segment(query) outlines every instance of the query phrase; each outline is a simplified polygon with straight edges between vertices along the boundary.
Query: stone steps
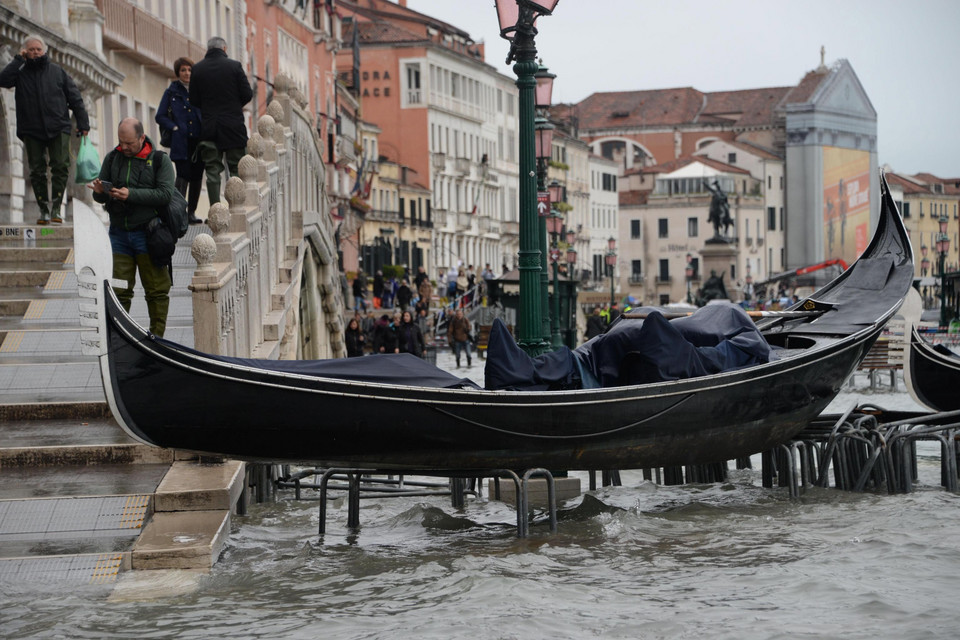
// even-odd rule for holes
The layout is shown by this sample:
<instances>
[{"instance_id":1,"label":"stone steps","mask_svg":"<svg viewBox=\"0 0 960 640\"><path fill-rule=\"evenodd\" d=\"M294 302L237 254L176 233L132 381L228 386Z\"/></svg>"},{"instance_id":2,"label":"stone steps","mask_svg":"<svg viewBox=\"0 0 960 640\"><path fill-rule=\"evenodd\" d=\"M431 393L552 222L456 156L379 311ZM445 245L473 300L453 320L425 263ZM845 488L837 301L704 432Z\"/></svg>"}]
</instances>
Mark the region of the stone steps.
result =
<instances>
[{"instance_id":1,"label":"stone steps","mask_svg":"<svg viewBox=\"0 0 960 640\"><path fill-rule=\"evenodd\" d=\"M244 498L245 464L234 461L202 465L186 454L145 445L130 438L113 419L105 402L98 359L81 354L79 311L80 303L73 267L73 226L0 225L0 580L66 583L112 583L123 570L168 568L206 570L216 561L229 530L231 512ZM192 296L188 288L194 269L189 244L199 230L193 226L174 254L174 278L166 338L193 346ZM130 314L145 326L148 322L142 288L137 285Z\"/></svg>"}]
</instances>

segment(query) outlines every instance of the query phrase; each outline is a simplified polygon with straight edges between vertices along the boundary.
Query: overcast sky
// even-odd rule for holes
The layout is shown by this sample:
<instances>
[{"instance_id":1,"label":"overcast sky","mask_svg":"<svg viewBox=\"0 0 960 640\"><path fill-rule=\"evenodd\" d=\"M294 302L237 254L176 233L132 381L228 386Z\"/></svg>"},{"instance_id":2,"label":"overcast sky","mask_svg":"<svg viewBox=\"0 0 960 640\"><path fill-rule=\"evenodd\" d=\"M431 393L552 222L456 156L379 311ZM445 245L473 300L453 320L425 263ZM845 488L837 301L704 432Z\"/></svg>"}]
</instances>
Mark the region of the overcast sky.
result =
<instances>
[{"instance_id":1,"label":"overcast sky","mask_svg":"<svg viewBox=\"0 0 960 640\"><path fill-rule=\"evenodd\" d=\"M554 102L577 102L595 92L693 87L704 92L795 85L806 73L820 65L820 45L825 46L827 66L843 57L850 62L878 114L878 158L899 173L929 172L942 177L960 177L960 0L807 0L803 3L772 0L560 0L553 15L538 20L537 48L545 63L556 75ZM494 0L408 0L409 7L464 29L476 40L486 42L486 60L511 77L512 69L503 63L509 44L499 37Z\"/></svg>"}]
</instances>

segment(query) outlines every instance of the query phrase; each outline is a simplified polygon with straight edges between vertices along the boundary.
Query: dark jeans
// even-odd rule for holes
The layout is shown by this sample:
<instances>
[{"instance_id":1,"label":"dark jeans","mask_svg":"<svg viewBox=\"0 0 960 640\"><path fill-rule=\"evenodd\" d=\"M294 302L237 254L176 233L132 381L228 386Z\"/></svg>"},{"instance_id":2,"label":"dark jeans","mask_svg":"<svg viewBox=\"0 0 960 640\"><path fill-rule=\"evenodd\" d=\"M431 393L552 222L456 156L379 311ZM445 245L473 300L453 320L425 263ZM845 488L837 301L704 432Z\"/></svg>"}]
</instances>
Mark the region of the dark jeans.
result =
<instances>
[{"instance_id":1,"label":"dark jeans","mask_svg":"<svg viewBox=\"0 0 960 640\"><path fill-rule=\"evenodd\" d=\"M70 135L65 132L49 140L40 140L27 136L23 139L26 152L31 183L42 217L48 217L51 213L58 216L67 182L70 163ZM47 175L48 163L49 165L52 184L48 184ZM52 185L52 197L49 190Z\"/></svg>"},{"instance_id":2,"label":"dark jeans","mask_svg":"<svg viewBox=\"0 0 960 640\"><path fill-rule=\"evenodd\" d=\"M460 366L460 362L461 350L465 351L468 365L472 362L471 357L470 345L469 341L454 341L452 345L457 366Z\"/></svg>"},{"instance_id":3,"label":"dark jeans","mask_svg":"<svg viewBox=\"0 0 960 640\"><path fill-rule=\"evenodd\" d=\"M198 138L188 138L187 143L187 159L173 161L176 168L176 187L188 201L188 212L192 217L195 213L198 205L205 167L204 163L195 152L199 142Z\"/></svg>"}]
</instances>

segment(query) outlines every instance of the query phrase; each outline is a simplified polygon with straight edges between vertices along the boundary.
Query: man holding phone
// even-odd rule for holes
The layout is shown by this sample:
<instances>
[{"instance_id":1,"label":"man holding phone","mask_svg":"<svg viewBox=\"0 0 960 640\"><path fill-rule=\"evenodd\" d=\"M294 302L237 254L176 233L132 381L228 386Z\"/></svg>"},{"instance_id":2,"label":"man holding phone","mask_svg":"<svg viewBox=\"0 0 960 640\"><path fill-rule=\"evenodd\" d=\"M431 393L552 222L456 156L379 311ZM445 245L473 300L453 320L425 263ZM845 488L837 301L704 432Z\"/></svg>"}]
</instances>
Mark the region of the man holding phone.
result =
<instances>
[{"instance_id":1,"label":"man holding phone","mask_svg":"<svg viewBox=\"0 0 960 640\"><path fill-rule=\"evenodd\" d=\"M70 162L71 110L75 118L78 135L87 136L89 129L89 121L80 92L72 79L60 66L50 61L43 40L36 36L29 36L24 42L22 50L0 73L0 88L15 88L17 136L24 142L31 183L41 215L36 224L62 223L61 208L68 177ZM47 179L48 164L51 176L51 184Z\"/></svg>"},{"instance_id":2,"label":"man holding phone","mask_svg":"<svg viewBox=\"0 0 960 640\"><path fill-rule=\"evenodd\" d=\"M137 272L144 288L150 322L150 331L159 338L164 335L169 304L169 292L172 283L167 269L154 264L147 250L147 226L158 214L158 210L167 206L175 190L174 166L166 153L154 153L154 143L145 135L142 123L135 118L124 118L118 128L119 145L107 154L101 166L100 176L90 184L94 200L104 205L110 217L109 235L113 253L113 278L127 281L129 288L116 290L117 297L126 310L130 310Z\"/></svg>"}]
</instances>

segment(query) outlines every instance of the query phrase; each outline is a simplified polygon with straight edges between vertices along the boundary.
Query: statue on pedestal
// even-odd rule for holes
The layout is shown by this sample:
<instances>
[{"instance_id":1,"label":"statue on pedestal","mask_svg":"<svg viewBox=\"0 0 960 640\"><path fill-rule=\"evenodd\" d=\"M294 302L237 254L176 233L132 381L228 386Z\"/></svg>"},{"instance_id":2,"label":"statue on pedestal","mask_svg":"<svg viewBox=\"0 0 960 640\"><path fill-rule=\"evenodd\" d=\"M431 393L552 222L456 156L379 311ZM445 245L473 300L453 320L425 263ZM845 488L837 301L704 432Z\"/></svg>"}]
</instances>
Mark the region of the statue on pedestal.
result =
<instances>
[{"instance_id":1,"label":"statue on pedestal","mask_svg":"<svg viewBox=\"0 0 960 640\"><path fill-rule=\"evenodd\" d=\"M728 229L733 225L727 197L720 186L718 181L714 180L712 188L709 183L705 183L705 187L712 195L712 199L710 204L708 221L713 224L715 232L713 238L707 242L729 242L727 235ZM719 230L723 226L723 233Z\"/></svg>"},{"instance_id":2,"label":"statue on pedestal","mask_svg":"<svg viewBox=\"0 0 960 640\"><path fill-rule=\"evenodd\" d=\"M715 270L711 270L711 274L697 294L696 305L701 307L711 300L716 299L729 299L723 281L723 272L718 276Z\"/></svg>"}]
</instances>

